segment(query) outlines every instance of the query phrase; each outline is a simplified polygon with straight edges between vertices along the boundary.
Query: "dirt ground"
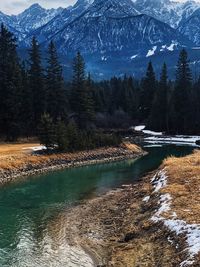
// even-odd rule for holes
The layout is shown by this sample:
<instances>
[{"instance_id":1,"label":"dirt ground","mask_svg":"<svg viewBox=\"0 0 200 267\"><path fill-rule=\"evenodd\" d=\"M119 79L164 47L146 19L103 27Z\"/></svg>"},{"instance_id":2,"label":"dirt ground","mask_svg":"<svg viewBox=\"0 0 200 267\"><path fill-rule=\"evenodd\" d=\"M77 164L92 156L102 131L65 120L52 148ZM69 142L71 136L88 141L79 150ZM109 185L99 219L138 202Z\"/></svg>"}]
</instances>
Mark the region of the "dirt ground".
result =
<instances>
[{"instance_id":1,"label":"dirt ground","mask_svg":"<svg viewBox=\"0 0 200 267\"><path fill-rule=\"evenodd\" d=\"M31 152L33 150L30 148L40 146L40 144L35 142L34 143L30 142L31 143L15 143L11 144L7 143L0 143L0 158L8 156L21 155L26 153L26 154Z\"/></svg>"},{"instance_id":2,"label":"dirt ground","mask_svg":"<svg viewBox=\"0 0 200 267\"><path fill-rule=\"evenodd\" d=\"M122 188L108 193L104 196L88 201L70 210L65 211L50 223L50 228L59 230L65 225L66 238L70 244L81 244L99 264L98 266L109 267L172 267L184 266L200 267L200 254L195 255L194 262L190 265L180 265L187 259L188 255L186 236L183 234L177 235L165 226L162 221L156 222L152 222L152 217L159 208L159 196L162 194L170 194L172 198L171 208L173 212L177 212L177 220L184 220L188 223L193 224L199 224L200 218L200 151L195 151L193 154L183 158L168 158L161 167L160 170L164 169L168 178L167 185L160 190L160 192L155 192L151 181L156 173L151 173L140 182L135 185L125 186ZM168 214L164 212L163 217L167 218ZM149 201L143 201L149 195Z\"/></svg>"}]
</instances>

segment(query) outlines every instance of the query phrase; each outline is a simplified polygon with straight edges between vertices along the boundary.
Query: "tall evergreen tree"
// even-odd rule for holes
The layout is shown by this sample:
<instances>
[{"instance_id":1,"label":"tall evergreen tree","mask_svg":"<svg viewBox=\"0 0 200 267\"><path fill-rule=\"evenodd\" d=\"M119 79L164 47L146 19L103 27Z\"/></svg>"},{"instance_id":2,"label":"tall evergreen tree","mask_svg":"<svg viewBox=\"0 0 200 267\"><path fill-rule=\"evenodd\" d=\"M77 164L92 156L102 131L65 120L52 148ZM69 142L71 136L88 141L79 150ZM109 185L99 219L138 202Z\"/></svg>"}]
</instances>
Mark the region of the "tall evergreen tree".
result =
<instances>
[{"instance_id":1,"label":"tall evergreen tree","mask_svg":"<svg viewBox=\"0 0 200 267\"><path fill-rule=\"evenodd\" d=\"M131 77L127 77L125 76L122 82L122 90L121 101L122 105L121 105L124 111L133 118L136 116L137 108L137 97L135 89L133 82L133 78Z\"/></svg>"},{"instance_id":2,"label":"tall evergreen tree","mask_svg":"<svg viewBox=\"0 0 200 267\"><path fill-rule=\"evenodd\" d=\"M53 42L51 41L48 48L47 70L46 81L47 103L47 111L53 119L55 122L58 118L65 121L67 114L67 105L65 93L64 88L64 80L62 74L62 68L59 62L57 54L56 48Z\"/></svg>"},{"instance_id":3,"label":"tall evergreen tree","mask_svg":"<svg viewBox=\"0 0 200 267\"><path fill-rule=\"evenodd\" d=\"M21 103L21 93L20 95L21 84L20 67L18 58L16 50L17 45L16 44L16 40L13 35L13 34L9 32L2 23L0 30L0 125L1 133L9 140L15 140L20 133L20 121L19 114Z\"/></svg>"},{"instance_id":4,"label":"tall evergreen tree","mask_svg":"<svg viewBox=\"0 0 200 267\"><path fill-rule=\"evenodd\" d=\"M191 110L193 118L192 121L192 133L197 134L199 135L200 133L200 76L199 78L195 83L193 86L192 90L191 103Z\"/></svg>"},{"instance_id":5,"label":"tall evergreen tree","mask_svg":"<svg viewBox=\"0 0 200 267\"><path fill-rule=\"evenodd\" d=\"M56 138L56 133L55 126L52 119L49 114L45 113L41 116L41 120L38 126L38 136L41 144L45 145L48 150L51 149L55 148Z\"/></svg>"},{"instance_id":6,"label":"tall evergreen tree","mask_svg":"<svg viewBox=\"0 0 200 267\"><path fill-rule=\"evenodd\" d=\"M33 117L33 108L32 97L32 93L29 86L28 79L28 75L25 62L24 61L21 65L21 77L22 81L21 92L21 99L22 97L20 112L20 116L22 131L22 135L27 136L27 137L32 135Z\"/></svg>"},{"instance_id":7,"label":"tall evergreen tree","mask_svg":"<svg viewBox=\"0 0 200 267\"><path fill-rule=\"evenodd\" d=\"M92 105L93 105L90 94L91 94L90 89L90 85L91 84L86 81L85 72L85 63L83 58L79 51L74 59L73 66L73 78L71 95L72 105L72 110L75 111L75 112L77 116L77 120L79 127L86 127L88 122L91 120L90 116L91 116L94 109Z\"/></svg>"},{"instance_id":8,"label":"tall evergreen tree","mask_svg":"<svg viewBox=\"0 0 200 267\"><path fill-rule=\"evenodd\" d=\"M180 53L178 61L176 75L175 88L173 93L171 102L172 108L170 113L171 131L174 133L178 134L189 133L192 119L191 116L191 104L190 100L191 98L192 76L191 71L189 66L189 62L187 53L185 49L183 49Z\"/></svg>"},{"instance_id":9,"label":"tall evergreen tree","mask_svg":"<svg viewBox=\"0 0 200 267\"><path fill-rule=\"evenodd\" d=\"M94 98L94 82L92 81L90 73L89 73L85 84L85 88L86 92L85 93L85 119L91 122L94 120L95 116Z\"/></svg>"},{"instance_id":10,"label":"tall evergreen tree","mask_svg":"<svg viewBox=\"0 0 200 267\"><path fill-rule=\"evenodd\" d=\"M146 75L144 79L142 80L141 85L140 105L140 117L142 121L145 120L147 120L149 116L151 111L157 84L153 67L152 62L149 62L147 69Z\"/></svg>"},{"instance_id":11,"label":"tall evergreen tree","mask_svg":"<svg viewBox=\"0 0 200 267\"><path fill-rule=\"evenodd\" d=\"M29 72L28 70L29 85L32 99L33 113L33 132L35 131L40 122L42 114L46 111L46 94L44 84L44 76L41 61L41 53L39 45L35 37L33 37L32 41L31 48L29 51Z\"/></svg>"},{"instance_id":12,"label":"tall evergreen tree","mask_svg":"<svg viewBox=\"0 0 200 267\"><path fill-rule=\"evenodd\" d=\"M169 130L168 119L168 106L169 88L167 72L167 67L165 63L164 63L161 74L159 83L158 88L156 91L154 100L150 117L149 122L149 127L154 130L157 131L167 131Z\"/></svg>"}]
</instances>

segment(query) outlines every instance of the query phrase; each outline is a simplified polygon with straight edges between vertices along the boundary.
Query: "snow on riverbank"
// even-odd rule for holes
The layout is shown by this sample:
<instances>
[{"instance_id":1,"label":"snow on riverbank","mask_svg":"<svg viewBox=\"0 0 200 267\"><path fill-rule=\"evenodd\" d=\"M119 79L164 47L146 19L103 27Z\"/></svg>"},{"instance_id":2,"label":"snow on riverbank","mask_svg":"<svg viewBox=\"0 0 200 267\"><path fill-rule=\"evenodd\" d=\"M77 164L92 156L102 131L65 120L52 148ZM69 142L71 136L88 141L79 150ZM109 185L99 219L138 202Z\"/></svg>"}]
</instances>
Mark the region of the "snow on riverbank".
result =
<instances>
[{"instance_id":1,"label":"snow on riverbank","mask_svg":"<svg viewBox=\"0 0 200 267\"><path fill-rule=\"evenodd\" d=\"M180 135L170 136L166 136L161 132L157 132L149 130L146 130L146 129L145 125L141 125L139 126L135 126L134 129L136 131L141 132L147 135L149 135L148 136L144 138L145 142L151 144L168 144L185 145L189 145L198 147L199 146L195 143L200 140L200 136L192 136Z\"/></svg>"},{"instance_id":2,"label":"snow on riverbank","mask_svg":"<svg viewBox=\"0 0 200 267\"><path fill-rule=\"evenodd\" d=\"M200 140L200 136L183 136L180 135L176 136L166 136L158 137L154 136L148 137L145 138L145 142L153 144L173 144L184 145L186 144L194 146L199 146L195 143L199 140Z\"/></svg>"},{"instance_id":3,"label":"snow on riverbank","mask_svg":"<svg viewBox=\"0 0 200 267\"><path fill-rule=\"evenodd\" d=\"M162 221L167 228L179 235L184 234L186 237L188 256L180 265L180 267L184 267L192 265L195 261L195 257L200 251L200 225L196 224L188 224L186 221L178 219L176 213L171 209L172 201L172 196L167 193L160 195L158 203L159 207L158 209L152 217L151 220L156 223ZM155 175L151 181L153 185L154 189L154 193L158 193L161 189L166 187L168 178L164 169ZM165 214L168 214L166 219Z\"/></svg>"},{"instance_id":4,"label":"snow on riverbank","mask_svg":"<svg viewBox=\"0 0 200 267\"><path fill-rule=\"evenodd\" d=\"M145 125L138 125L140 126L135 126L134 129L135 131L142 132L145 134L155 136L162 136L163 133L161 132L157 132L149 130L147 130Z\"/></svg>"},{"instance_id":5,"label":"snow on riverbank","mask_svg":"<svg viewBox=\"0 0 200 267\"><path fill-rule=\"evenodd\" d=\"M44 150L48 149L44 146L34 146L36 147L31 147L23 148L23 150L33 150L31 151L35 152L41 151Z\"/></svg>"}]
</instances>

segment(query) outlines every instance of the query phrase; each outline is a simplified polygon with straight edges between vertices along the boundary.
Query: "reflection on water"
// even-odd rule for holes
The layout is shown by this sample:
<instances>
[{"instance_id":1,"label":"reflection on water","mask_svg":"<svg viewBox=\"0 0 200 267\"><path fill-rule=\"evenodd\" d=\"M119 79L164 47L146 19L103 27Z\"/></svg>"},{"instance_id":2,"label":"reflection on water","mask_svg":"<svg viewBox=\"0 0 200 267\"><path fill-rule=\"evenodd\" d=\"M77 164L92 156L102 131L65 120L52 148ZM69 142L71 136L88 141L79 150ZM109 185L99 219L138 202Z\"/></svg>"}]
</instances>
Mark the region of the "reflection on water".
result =
<instances>
[{"instance_id":1,"label":"reflection on water","mask_svg":"<svg viewBox=\"0 0 200 267\"><path fill-rule=\"evenodd\" d=\"M93 166L56 172L32 178L22 182L6 186L0 189L0 267L57 267L82 266L87 267L94 266L93 262L83 249L79 248L68 243L66 236L64 219L59 222L59 225L51 224L60 212L71 206L75 205L83 199L90 198L103 193L110 189L116 188L123 184L135 182L145 173L158 167L161 162L166 156L173 155L183 155L191 152L193 148L187 147L166 146L157 148L148 148L149 155L135 161L133 160L117 163Z\"/></svg>"}]
</instances>

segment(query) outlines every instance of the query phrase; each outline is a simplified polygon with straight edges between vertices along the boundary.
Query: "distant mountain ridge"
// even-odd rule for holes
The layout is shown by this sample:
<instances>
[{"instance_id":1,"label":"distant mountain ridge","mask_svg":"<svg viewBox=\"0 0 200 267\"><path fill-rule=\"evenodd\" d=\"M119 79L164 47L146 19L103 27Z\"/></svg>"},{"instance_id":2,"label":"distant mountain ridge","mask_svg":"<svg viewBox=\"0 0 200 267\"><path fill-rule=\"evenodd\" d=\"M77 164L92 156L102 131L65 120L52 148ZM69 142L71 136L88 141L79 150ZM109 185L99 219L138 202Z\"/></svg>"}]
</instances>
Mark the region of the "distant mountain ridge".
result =
<instances>
[{"instance_id":1,"label":"distant mountain ridge","mask_svg":"<svg viewBox=\"0 0 200 267\"><path fill-rule=\"evenodd\" d=\"M124 73L128 67L140 66L137 71L142 70L141 64L145 64L147 60L168 58L182 47L187 47L188 51L197 45L200 45L200 32L199 28L200 16L200 4L193 1L188 1L184 3L176 2L168 0L78 0L74 5L67 8L49 9L42 8L39 4L35 4L20 14L15 16L8 16L0 11L0 22L4 23L18 38L20 49L24 49L30 46L31 39L35 35L44 50L52 39L55 43L62 58L72 58L78 50L82 52L86 58L89 66L98 76L115 74L114 71L119 75ZM115 66L118 66L120 61L121 65L116 71ZM157 60L161 63L163 60Z\"/></svg>"}]
</instances>

